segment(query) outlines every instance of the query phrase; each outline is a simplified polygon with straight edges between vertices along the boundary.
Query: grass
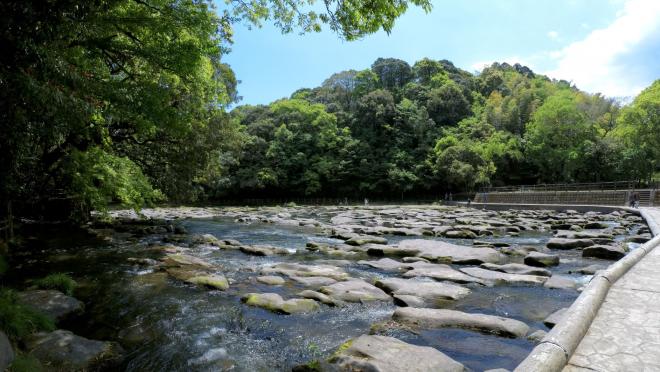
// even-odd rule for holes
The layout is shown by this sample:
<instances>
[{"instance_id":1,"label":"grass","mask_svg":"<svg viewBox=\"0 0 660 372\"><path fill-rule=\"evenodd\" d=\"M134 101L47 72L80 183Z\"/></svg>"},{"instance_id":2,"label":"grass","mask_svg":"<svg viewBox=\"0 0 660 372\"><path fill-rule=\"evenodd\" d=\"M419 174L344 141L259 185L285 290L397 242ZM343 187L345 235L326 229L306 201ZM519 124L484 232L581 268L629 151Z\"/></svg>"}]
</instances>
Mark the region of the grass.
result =
<instances>
[{"instance_id":1,"label":"grass","mask_svg":"<svg viewBox=\"0 0 660 372\"><path fill-rule=\"evenodd\" d=\"M21 339L30 334L42 330L47 331L51 331L55 329L55 325L52 319L41 313L29 307L23 305L18 302L18 297L14 291L7 289L0 289L0 328L6 333L8 337L14 340Z\"/></svg>"},{"instance_id":2,"label":"grass","mask_svg":"<svg viewBox=\"0 0 660 372\"><path fill-rule=\"evenodd\" d=\"M53 289L58 290L70 296L72 295L77 285L76 281L66 274L62 273L55 273L49 275L45 277L34 281L34 285L42 289Z\"/></svg>"},{"instance_id":3,"label":"grass","mask_svg":"<svg viewBox=\"0 0 660 372\"><path fill-rule=\"evenodd\" d=\"M27 354L18 354L10 366L8 370L11 372L39 372L43 371L43 367L37 358L31 355Z\"/></svg>"}]
</instances>

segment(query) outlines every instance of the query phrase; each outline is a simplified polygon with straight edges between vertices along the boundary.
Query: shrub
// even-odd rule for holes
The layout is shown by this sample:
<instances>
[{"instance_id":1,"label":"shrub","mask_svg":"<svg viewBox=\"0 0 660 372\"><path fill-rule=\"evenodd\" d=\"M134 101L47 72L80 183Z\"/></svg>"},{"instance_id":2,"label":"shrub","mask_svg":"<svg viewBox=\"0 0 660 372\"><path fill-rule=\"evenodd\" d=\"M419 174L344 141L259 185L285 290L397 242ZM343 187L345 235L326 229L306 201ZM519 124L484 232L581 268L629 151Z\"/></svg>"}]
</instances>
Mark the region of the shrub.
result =
<instances>
[{"instance_id":1,"label":"shrub","mask_svg":"<svg viewBox=\"0 0 660 372\"><path fill-rule=\"evenodd\" d=\"M9 369L10 372L39 372L43 371L43 367L37 358L31 355L27 354L18 354L10 366Z\"/></svg>"},{"instance_id":2,"label":"shrub","mask_svg":"<svg viewBox=\"0 0 660 372\"><path fill-rule=\"evenodd\" d=\"M71 277L66 274L62 273L55 273L47 276L41 279L35 280L34 283L36 286L42 289L55 289L60 291L68 295L72 295L75 288L76 288L77 284Z\"/></svg>"},{"instance_id":3,"label":"shrub","mask_svg":"<svg viewBox=\"0 0 660 372\"><path fill-rule=\"evenodd\" d=\"M14 291L7 289L0 289L0 328L6 333L8 337L15 340L20 339L32 333L43 330L46 331L51 331L55 329L54 322L45 315L27 306L23 305L18 302L18 297Z\"/></svg>"}]
</instances>

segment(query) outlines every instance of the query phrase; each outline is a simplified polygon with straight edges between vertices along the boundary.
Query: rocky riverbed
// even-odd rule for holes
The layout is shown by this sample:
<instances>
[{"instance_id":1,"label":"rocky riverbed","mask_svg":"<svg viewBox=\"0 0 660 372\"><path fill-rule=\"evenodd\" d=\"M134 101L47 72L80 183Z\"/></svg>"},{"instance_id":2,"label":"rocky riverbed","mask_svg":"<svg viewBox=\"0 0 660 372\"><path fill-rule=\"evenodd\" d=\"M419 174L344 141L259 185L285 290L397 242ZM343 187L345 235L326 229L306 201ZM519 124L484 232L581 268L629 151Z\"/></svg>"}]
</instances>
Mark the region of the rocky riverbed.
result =
<instances>
[{"instance_id":1,"label":"rocky riverbed","mask_svg":"<svg viewBox=\"0 0 660 372\"><path fill-rule=\"evenodd\" d=\"M31 278L54 272L67 272L81 284L72 298L58 293L22 291L20 300L54 316L61 330L36 337L25 345L42 360L85 368L85 363L108 358L106 365L125 370L232 370L244 371L301 370L426 370L451 371L514 368L563 314L592 276L651 237L641 218L627 212L591 213L543 211L492 211L442 206L370 207L169 208L147 209L139 216L131 211L113 211L111 221L91 223L84 232L41 231L25 241L24 249L10 257L15 266L6 280L15 287L26 288ZM52 349L63 339L91 352L69 357ZM94 350L113 351L85 360Z\"/></svg>"}]
</instances>

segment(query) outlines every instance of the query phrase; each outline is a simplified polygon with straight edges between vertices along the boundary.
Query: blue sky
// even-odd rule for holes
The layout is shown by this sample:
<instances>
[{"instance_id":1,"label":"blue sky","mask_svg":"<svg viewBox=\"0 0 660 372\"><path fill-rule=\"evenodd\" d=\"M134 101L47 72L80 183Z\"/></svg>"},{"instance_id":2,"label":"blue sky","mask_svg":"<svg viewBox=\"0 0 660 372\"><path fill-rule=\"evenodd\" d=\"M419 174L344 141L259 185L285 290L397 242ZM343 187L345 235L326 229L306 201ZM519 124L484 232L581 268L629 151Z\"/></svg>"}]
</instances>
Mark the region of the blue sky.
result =
<instances>
[{"instance_id":1,"label":"blue sky","mask_svg":"<svg viewBox=\"0 0 660 372\"><path fill-rule=\"evenodd\" d=\"M447 59L464 69L472 72L493 61L519 62L538 72L572 81L580 88L590 92L600 92L608 96L623 97L634 95L660 77L660 0L478 0L460 1L434 0L432 13L427 14L414 7L399 19L390 35L380 32L354 42L343 41L331 31L302 35L295 33L283 35L271 24L250 30L237 24L231 53L222 58L231 65L240 81L239 93L243 98L240 104L264 104L289 95L298 88L318 86L333 73L349 69L366 69L379 57L401 58L411 64L422 58Z\"/></svg>"}]
</instances>

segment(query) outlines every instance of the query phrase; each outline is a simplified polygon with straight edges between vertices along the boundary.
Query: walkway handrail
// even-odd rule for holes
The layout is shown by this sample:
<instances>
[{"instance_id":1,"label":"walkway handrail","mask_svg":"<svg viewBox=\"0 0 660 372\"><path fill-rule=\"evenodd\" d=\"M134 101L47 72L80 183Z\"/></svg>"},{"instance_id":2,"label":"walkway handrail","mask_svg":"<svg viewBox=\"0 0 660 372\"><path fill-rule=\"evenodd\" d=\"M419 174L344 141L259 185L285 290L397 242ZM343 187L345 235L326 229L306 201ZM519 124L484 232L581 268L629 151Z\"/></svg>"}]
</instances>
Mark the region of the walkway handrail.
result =
<instances>
[{"instance_id":1,"label":"walkway handrail","mask_svg":"<svg viewBox=\"0 0 660 372\"><path fill-rule=\"evenodd\" d=\"M660 188L660 182L617 181L612 182L584 183L567 183L547 184L525 185L518 185L494 187L488 186L480 188L480 192L514 192L537 191L582 191L605 190L628 190L644 188L649 189L656 189Z\"/></svg>"}]
</instances>

